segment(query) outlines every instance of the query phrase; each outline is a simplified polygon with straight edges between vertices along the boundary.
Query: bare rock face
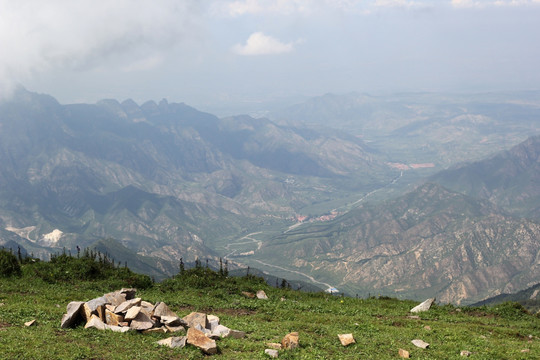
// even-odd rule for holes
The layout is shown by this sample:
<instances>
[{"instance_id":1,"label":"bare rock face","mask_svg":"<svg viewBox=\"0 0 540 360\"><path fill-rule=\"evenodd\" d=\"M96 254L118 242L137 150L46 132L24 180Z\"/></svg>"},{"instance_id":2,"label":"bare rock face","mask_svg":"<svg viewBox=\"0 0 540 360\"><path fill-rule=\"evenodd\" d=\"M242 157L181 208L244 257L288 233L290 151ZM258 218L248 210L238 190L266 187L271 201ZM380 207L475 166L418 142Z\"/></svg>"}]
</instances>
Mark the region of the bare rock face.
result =
<instances>
[{"instance_id":1,"label":"bare rock face","mask_svg":"<svg viewBox=\"0 0 540 360\"><path fill-rule=\"evenodd\" d=\"M287 334L282 340L281 344L283 349L293 349L298 347L299 345L299 336L298 332L294 332Z\"/></svg>"},{"instance_id":2,"label":"bare rock face","mask_svg":"<svg viewBox=\"0 0 540 360\"><path fill-rule=\"evenodd\" d=\"M429 310L432 304L435 300L435 298L429 298L420 304L410 310L411 313L415 313L427 311Z\"/></svg>"},{"instance_id":3,"label":"bare rock face","mask_svg":"<svg viewBox=\"0 0 540 360\"><path fill-rule=\"evenodd\" d=\"M170 337L159 341L156 343L163 346L167 346L171 348L181 348L185 347L187 338L188 337L185 336L181 337Z\"/></svg>"},{"instance_id":4,"label":"bare rock face","mask_svg":"<svg viewBox=\"0 0 540 360\"><path fill-rule=\"evenodd\" d=\"M338 334L338 337L340 341L343 346L347 346L351 344L355 343L355 338L354 340L353 334Z\"/></svg>"},{"instance_id":5,"label":"bare rock face","mask_svg":"<svg viewBox=\"0 0 540 360\"><path fill-rule=\"evenodd\" d=\"M203 313L193 312L181 319L187 324L188 327L193 328L198 324L203 328L208 328L208 322L206 314Z\"/></svg>"},{"instance_id":6,"label":"bare rock face","mask_svg":"<svg viewBox=\"0 0 540 360\"><path fill-rule=\"evenodd\" d=\"M192 345L202 350L206 354L217 354L217 346L215 341L209 338L202 332L194 328L189 328L187 332L187 343Z\"/></svg>"},{"instance_id":7,"label":"bare rock face","mask_svg":"<svg viewBox=\"0 0 540 360\"><path fill-rule=\"evenodd\" d=\"M61 322L61 328L69 328L75 326L78 322L82 321L82 316L80 312L85 302L76 301L74 302L70 302L67 306L67 313L63 315Z\"/></svg>"}]
</instances>

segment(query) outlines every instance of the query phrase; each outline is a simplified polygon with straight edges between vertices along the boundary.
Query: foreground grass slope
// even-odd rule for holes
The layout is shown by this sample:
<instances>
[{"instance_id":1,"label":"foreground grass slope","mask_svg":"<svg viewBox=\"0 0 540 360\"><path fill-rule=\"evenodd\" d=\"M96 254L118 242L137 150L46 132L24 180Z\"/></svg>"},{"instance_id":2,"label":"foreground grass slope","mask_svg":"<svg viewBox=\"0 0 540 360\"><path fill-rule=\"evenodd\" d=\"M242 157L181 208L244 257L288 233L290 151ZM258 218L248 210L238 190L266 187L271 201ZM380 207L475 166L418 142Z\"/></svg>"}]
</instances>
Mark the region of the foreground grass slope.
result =
<instances>
[{"instance_id":1,"label":"foreground grass slope","mask_svg":"<svg viewBox=\"0 0 540 360\"><path fill-rule=\"evenodd\" d=\"M508 303L491 308L457 308L451 305L436 305L416 319L409 317L409 310L417 303L387 298L358 299L337 297L321 293L313 294L269 287L260 278L252 277L234 278L202 268L188 270L159 284L153 284L126 269L107 266L109 272L101 274L99 279L87 275L101 268L103 263L87 272L81 270L74 278L66 275L76 267L81 268L79 259L60 256L54 264L32 263L21 264L22 274L0 278L0 359L204 359L204 355L196 348L170 349L156 345L156 341L170 336L166 334L117 333L82 328L60 329L60 320L69 302L76 300L86 301L122 287L139 285L137 296L150 302L165 301L180 317L195 311L217 314L225 326L247 332L245 339L224 338L218 341L219 354L213 356L223 359L265 359L266 342L280 342L284 335L293 331L299 332L300 347L291 351L282 350L278 356L282 359L396 359L400 348L408 350L414 359L459 359L461 350L469 350L473 359L531 359L540 357L540 319L527 313L518 304ZM345 348L340 345L336 334L353 333L357 343ZM242 291L254 292L261 288L267 293L269 300L250 299ZM414 339L421 339L431 344L427 350L416 348L410 342ZM34 319L37 323L27 328L24 323Z\"/></svg>"}]
</instances>

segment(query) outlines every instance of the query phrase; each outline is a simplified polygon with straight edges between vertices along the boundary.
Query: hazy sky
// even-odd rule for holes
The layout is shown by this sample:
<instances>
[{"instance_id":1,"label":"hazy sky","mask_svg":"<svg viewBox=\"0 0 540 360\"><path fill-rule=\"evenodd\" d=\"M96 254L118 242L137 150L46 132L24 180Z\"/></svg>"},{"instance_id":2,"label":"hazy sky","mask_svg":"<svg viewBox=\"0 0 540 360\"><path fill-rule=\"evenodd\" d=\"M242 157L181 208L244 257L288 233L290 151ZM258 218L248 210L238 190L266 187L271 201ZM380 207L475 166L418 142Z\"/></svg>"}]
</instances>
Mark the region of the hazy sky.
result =
<instances>
[{"instance_id":1,"label":"hazy sky","mask_svg":"<svg viewBox=\"0 0 540 360\"><path fill-rule=\"evenodd\" d=\"M363 0L113 0L0 0L0 92L4 97L16 83L30 90L54 95L61 103L94 102L102 98L133 99L139 103L148 99L184 102L195 106L209 103L255 101L294 95L315 95L356 91L372 93L403 91L472 91L540 89L540 0Z\"/></svg>"}]
</instances>

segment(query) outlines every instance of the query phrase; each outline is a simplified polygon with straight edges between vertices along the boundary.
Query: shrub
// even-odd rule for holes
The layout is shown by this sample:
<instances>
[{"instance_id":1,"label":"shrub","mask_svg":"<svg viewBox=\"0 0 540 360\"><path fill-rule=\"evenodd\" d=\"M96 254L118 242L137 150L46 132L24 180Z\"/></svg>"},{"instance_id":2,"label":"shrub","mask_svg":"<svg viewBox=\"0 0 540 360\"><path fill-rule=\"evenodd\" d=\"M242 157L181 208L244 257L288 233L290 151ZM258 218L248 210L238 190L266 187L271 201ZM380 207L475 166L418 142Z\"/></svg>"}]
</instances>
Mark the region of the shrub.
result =
<instances>
[{"instance_id":1,"label":"shrub","mask_svg":"<svg viewBox=\"0 0 540 360\"><path fill-rule=\"evenodd\" d=\"M0 277L19 276L21 273L21 268L16 256L10 252L4 249L0 249Z\"/></svg>"}]
</instances>

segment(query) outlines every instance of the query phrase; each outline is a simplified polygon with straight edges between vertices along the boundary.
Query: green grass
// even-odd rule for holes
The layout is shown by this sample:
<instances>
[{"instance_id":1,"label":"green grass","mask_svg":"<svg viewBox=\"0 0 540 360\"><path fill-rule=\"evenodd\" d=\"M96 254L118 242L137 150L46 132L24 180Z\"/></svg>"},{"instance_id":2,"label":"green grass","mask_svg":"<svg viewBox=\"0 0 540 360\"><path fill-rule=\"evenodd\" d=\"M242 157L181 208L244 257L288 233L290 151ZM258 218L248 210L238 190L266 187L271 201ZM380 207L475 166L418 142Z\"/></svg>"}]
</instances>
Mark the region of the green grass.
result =
<instances>
[{"instance_id":1,"label":"green grass","mask_svg":"<svg viewBox=\"0 0 540 360\"><path fill-rule=\"evenodd\" d=\"M183 275L139 290L136 295L150 302L165 301L180 317L197 310L218 315L225 326L247 332L246 339L218 339L219 354L214 357L225 359L266 359L264 352L266 342L280 342L284 335L295 330L300 334L300 348L290 351L280 350L279 359L396 359L400 348L408 350L412 359L460 359L460 350L471 350L473 359L531 359L540 357L540 319L525 312L522 307L514 303L507 303L491 308L457 308L451 305L434 305L430 311L420 314L420 319L410 319L408 311L417 303L389 298L376 298L362 299L337 297L321 293L313 294L269 287L257 277L229 278L205 269L188 270ZM69 302L76 300L86 301L123 286L117 278L92 280L61 279L57 281L44 280L29 269L36 264L23 264L23 275L19 277L0 278L0 331L0 359L200 359L207 358L199 350L189 346L182 349L171 349L155 345L156 341L170 335L144 335L136 333L115 333L80 327L72 329L60 329L60 320ZM345 348L341 346L336 335L340 333L353 333L357 343ZM266 301L246 298L241 291L253 292L263 288L270 299ZM431 344L427 350L415 348L410 341L418 338ZM36 318L36 324L26 328L23 323ZM521 349L529 349L529 353L522 353Z\"/></svg>"}]
</instances>

